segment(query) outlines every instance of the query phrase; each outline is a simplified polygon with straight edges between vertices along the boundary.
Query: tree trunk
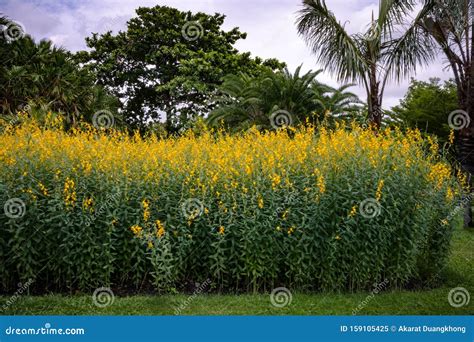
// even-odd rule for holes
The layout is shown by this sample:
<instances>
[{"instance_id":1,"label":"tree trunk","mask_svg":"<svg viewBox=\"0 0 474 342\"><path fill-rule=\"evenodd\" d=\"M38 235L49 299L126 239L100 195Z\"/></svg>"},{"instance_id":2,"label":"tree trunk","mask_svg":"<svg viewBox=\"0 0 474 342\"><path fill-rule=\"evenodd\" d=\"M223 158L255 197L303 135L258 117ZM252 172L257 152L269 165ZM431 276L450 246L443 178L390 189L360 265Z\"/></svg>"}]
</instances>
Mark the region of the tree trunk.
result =
<instances>
[{"instance_id":1,"label":"tree trunk","mask_svg":"<svg viewBox=\"0 0 474 342\"><path fill-rule=\"evenodd\" d=\"M370 76L369 75L370 81L370 92L368 95L368 114L370 123L377 131L381 127L382 111L380 98L379 93L379 83L376 77L376 68L375 63L372 68Z\"/></svg>"},{"instance_id":2,"label":"tree trunk","mask_svg":"<svg viewBox=\"0 0 474 342\"><path fill-rule=\"evenodd\" d=\"M472 225L472 208L470 199L472 191L472 176L474 173L474 116L474 64L473 60L474 56L474 23L471 23L471 48L469 61L470 63L468 73L468 85L466 93L468 98L462 100L467 106L466 110L470 119L465 127L460 130L457 143L457 155L463 171L468 175L469 185L469 194L465 204L464 225L466 227Z\"/></svg>"}]
</instances>

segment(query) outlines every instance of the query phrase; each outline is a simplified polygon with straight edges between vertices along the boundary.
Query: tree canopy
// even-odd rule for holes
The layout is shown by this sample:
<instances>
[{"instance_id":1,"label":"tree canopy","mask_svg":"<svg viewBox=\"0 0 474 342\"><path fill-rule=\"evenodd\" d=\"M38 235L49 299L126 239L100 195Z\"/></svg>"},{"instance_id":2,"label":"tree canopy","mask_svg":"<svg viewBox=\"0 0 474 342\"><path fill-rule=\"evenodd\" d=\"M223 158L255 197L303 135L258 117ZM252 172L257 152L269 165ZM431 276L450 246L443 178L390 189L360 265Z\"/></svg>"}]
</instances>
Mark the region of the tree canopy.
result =
<instances>
[{"instance_id":1,"label":"tree canopy","mask_svg":"<svg viewBox=\"0 0 474 342\"><path fill-rule=\"evenodd\" d=\"M299 66L293 74L286 68L282 71L275 72L271 71L263 72L257 77L253 77L244 73L237 75L229 75L224 78L224 84L218 89L222 95L216 109L209 115L207 122L214 127L222 123L229 128L245 129L255 125L261 128L269 129L309 122L314 123L324 121L329 115L333 118L337 116L345 117L348 113L356 111L361 102L356 95L347 91L351 85L344 86L336 89L320 82L316 79L321 70L314 72L310 70L303 74Z\"/></svg>"},{"instance_id":2,"label":"tree canopy","mask_svg":"<svg viewBox=\"0 0 474 342\"><path fill-rule=\"evenodd\" d=\"M450 128L448 124L448 114L459 108L458 107L457 90L456 85L453 80L443 82L438 78L433 78L426 82L412 79L411 84L407 93L398 106L392 108L395 117L401 120L401 122L409 127L417 128L428 133L434 134L443 139L447 138L450 132Z\"/></svg>"},{"instance_id":3,"label":"tree canopy","mask_svg":"<svg viewBox=\"0 0 474 342\"><path fill-rule=\"evenodd\" d=\"M285 65L274 59L264 61L259 58L251 58L250 53L239 53L234 44L240 39L245 39L247 35L236 28L226 32L221 28L225 19L225 15L185 12L165 6L156 6L151 8L141 7L136 10L137 16L128 21L126 30L114 35L110 32L100 35L96 33L85 40L92 51L77 54L81 61L97 74L98 82L105 86L121 99L123 106L122 114L128 123L135 126L143 126L151 121L164 120L166 128L170 131L176 131L190 120L208 113L214 108L215 103L214 99L216 90L225 75L243 72L254 75L266 69L279 69Z\"/></svg>"},{"instance_id":4,"label":"tree canopy","mask_svg":"<svg viewBox=\"0 0 474 342\"><path fill-rule=\"evenodd\" d=\"M0 41L0 113L4 115L14 114L27 106L40 106L49 110L63 113L71 123L76 122L81 117L90 121L95 111L106 109L114 112L118 104L115 98L102 87L95 84L95 75L80 67L69 52L61 48L56 47L49 41L44 40L37 43L28 34L16 40L8 40L2 35ZM10 22L7 18L1 18L1 23L5 24Z\"/></svg>"},{"instance_id":5,"label":"tree canopy","mask_svg":"<svg viewBox=\"0 0 474 342\"><path fill-rule=\"evenodd\" d=\"M377 17L372 16L372 21L368 23L365 32L349 34L345 27L327 6L325 0L303 0L303 6L299 13L297 24L299 34L304 37L317 59L324 69L333 74L340 82L358 82L366 89L369 118L376 127L380 127L381 123L383 94L387 83L393 77L399 79L406 76L415 70L417 65L426 63L434 57L433 48L430 40L426 39L427 33L420 28L418 24L424 14L425 7L416 15L413 21L408 20L410 13L414 11L416 0L381 0Z\"/></svg>"}]
</instances>

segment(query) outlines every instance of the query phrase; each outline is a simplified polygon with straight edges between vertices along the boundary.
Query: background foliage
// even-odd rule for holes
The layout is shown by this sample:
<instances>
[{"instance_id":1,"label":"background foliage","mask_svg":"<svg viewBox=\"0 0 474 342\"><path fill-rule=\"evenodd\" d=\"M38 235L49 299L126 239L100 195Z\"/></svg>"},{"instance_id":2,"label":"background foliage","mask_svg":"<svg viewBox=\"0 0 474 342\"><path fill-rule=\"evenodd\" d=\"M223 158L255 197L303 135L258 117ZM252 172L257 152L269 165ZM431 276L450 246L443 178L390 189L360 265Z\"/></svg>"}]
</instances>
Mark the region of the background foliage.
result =
<instances>
[{"instance_id":1,"label":"background foliage","mask_svg":"<svg viewBox=\"0 0 474 342\"><path fill-rule=\"evenodd\" d=\"M441 83L440 79L434 78L427 82L412 80L411 84L407 93L399 106L392 108L395 118L401 120L402 124L412 128L418 128L424 132L435 135L446 141L450 133L450 128L448 124L448 114L458 109L457 89L453 81L448 81Z\"/></svg>"},{"instance_id":2,"label":"background foliage","mask_svg":"<svg viewBox=\"0 0 474 342\"><path fill-rule=\"evenodd\" d=\"M167 130L171 132L176 131L192 119L209 113L214 104L215 89L221 84L223 76L234 73L243 72L255 75L264 70L281 68L285 65L275 59L263 61L259 58L251 58L249 53L239 53L234 44L240 39L247 37L237 27L227 32L221 29L225 16L220 14L210 15L203 13L184 12L165 6L157 6L150 8L140 8L136 9L137 16L128 21L127 30L114 35L110 32L102 35L95 34L85 40L92 51L79 53L78 57L92 70L97 74L99 83L104 85L122 100L124 118L130 125L143 126L150 120L164 119ZM192 25L196 38L187 36L185 29L186 25Z\"/></svg>"}]
</instances>

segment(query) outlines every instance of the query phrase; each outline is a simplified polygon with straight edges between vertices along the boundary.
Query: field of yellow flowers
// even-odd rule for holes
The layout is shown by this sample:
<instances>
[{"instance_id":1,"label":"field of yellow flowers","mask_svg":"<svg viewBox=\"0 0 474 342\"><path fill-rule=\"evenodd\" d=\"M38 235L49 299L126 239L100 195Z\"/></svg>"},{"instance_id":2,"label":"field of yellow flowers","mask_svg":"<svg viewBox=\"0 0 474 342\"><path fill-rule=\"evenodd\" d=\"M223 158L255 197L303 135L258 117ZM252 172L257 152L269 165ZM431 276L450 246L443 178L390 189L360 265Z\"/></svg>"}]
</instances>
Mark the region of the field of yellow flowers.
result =
<instances>
[{"instance_id":1,"label":"field of yellow flowers","mask_svg":"<svg viewBox=\"0 0 474 342\"><path fill-rule=\"evenodd\" d=\"M34 279L33 292L89 290L102 285L136 291L185 289L188 283L208 281L215 291L259 291L283 285L304 290L352 291L369 288L376 282L387 281L390 287L399 287L431 275L443 266L447 256L453 227L451 213L460 194L461 185L448 164L439 156L437 142L424 140L416 130L405 133L388 129L378 134L355 126L316 130L312 127L262 133L254 129L240 135L210 132L196 136L191 133L178 138L160 139L153 136L146 138L117 131L105 132L86 127L68 132L57 128L57 122L40 127L32 121L16 126L3 126L0 138L0 202L4 208L0 215L0 285L3 291L12 291L18 283Z\"/></svg>"}]
</instances>

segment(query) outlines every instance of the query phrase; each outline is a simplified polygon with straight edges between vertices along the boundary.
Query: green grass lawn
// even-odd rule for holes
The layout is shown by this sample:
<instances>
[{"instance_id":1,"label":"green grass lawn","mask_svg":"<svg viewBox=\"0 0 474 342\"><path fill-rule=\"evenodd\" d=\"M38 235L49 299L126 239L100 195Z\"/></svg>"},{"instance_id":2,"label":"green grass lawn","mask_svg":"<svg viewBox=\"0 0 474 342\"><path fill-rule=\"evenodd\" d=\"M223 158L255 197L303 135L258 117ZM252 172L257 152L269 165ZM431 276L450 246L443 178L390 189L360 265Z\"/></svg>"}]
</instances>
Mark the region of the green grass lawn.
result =
<instances>
[{"instance_id":1,"label":"green grass lawn","mask_svg":"<svg viewBox=\"0 0 474 342\"><path fill-rule=\"evenodd\" d=\"M193 297L187 295L144 296L116 297L112 304L104 308L100 308L94 305L91 296L63 296L55 295L34 297L22 296L0 314L17 315L174 315L176 310L185 300L188 304L180 313L186 315L351 315L353 310L363 301L367 299L370 293L347 294L314 294L292 293L292 303L282 308L278 308L271 305L269 294L244 295L198 295ZM467 305L457 308L451 306L448 301L448 293L452 288L463 287L474 295L474 230L458 229L455 233L452 244L452 251L448 267L441 273L445 280L443 286L435 289L419 291L396 291L379 293L370 298L359 314L366 315L474 315L474 297ZM0 310L9 297L0 297Z\"/></svg>"}]
</instances>

